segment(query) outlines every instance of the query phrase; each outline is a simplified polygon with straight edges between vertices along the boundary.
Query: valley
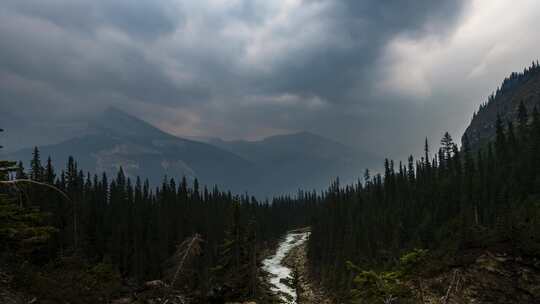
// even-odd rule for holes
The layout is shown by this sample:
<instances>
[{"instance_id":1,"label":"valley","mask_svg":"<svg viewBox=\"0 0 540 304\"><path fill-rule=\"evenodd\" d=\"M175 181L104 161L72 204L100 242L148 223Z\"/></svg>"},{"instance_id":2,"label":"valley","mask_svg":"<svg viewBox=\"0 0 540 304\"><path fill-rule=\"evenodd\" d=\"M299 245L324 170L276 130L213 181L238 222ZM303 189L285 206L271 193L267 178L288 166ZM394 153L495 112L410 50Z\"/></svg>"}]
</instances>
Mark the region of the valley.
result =
<instances>
[{"instance_id":1,"label":"valley","mask_svg":"<svg viewBox=\"0 0 540 304\"><path fill-rule=\"evenodd\" d=\"M1 0L0 5L0 273L0 304L540 304L540 61L540 0L473 0L266 0Z\"/></svg>"}]
</instances>

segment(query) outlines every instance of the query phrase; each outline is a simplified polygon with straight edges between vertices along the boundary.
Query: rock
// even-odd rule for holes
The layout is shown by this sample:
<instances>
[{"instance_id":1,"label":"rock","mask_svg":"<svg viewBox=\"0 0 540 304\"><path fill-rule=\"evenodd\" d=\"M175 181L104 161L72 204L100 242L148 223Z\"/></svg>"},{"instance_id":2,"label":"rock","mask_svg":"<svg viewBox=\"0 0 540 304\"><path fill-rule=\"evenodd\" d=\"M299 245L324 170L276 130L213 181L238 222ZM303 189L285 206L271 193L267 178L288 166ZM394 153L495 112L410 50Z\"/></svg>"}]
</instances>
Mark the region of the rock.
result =
<instances>
[{"instance_id":1,"label":"rock","mask_svg":"<svg viewBox=\"0 0 540 304\"><path fill-rule=\"evenodd\" d=\"M298 297L298 303L310 303L325 304L332 303L320 288L309 279L308 271L307 246L305 243L292 249L286 257L284 261L284 264L297 272L299 285L297 286L299 292Z\"/></svg>"},{"instance_id":2,"label":"rock","mask_svg":"<svg viewBox=\"0 0 540 304\"><path fill-rule=\"evenodd\" d=\"M492 304L529 303L539 303L540 295L540 269L534 267L534 260L527 256L515 256L505 251L501 252L492 252L484 250L480 252L474 251L476 256L469 264L462 264L451 269L441 268L441 272L432 277L427 275L423 280L425 284L424 297L428 303L441 303L437 300L445 295L452 285L449 303L488 303ZM461 252L462 255L471 253Z\"/></svg>"},{"instance_id":3,"label":"rock","mask_svg":"<svg viewBox=\"0 0 540 304\"><path fill-rule=\"evenodd\" d=\"M279 282L288 286L292 286L293 284L292 285L292 280L289 278L283 278L278 281L281 281Z\"/></svg>"},{"instance_id":4,"label":"rock","mask_svg":"<svg viewBox=\"0 0 540 304\"><path fill-rule=\"evenodd\" d=\"M155 280L151 281L148 281L144 283L144 288L147 289L156 289L163 288L167 286L163 281L159 280Z\"/></svg>"}]
</instances>

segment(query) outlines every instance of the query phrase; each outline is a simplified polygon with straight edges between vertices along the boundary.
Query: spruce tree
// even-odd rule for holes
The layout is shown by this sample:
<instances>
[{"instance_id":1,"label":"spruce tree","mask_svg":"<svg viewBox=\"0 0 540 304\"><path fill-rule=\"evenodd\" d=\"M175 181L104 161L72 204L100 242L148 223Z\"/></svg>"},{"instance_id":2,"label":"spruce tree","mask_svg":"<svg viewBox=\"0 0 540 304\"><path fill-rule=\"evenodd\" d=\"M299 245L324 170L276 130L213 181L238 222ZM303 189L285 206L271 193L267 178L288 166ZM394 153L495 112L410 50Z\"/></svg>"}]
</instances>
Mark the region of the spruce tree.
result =
<instances>
[{"instance_id":1,"label":"spruce tree","mask_svg":"<svg viewBox=\"0 0 540 304\"><path fill-rule=\"evenodd\" d=\"M449 132L445 132L442 138L441 139L441 151L439 159L440 162L446 166L451 157L452 157L454 149L454 145L453 140Z\"/></svg>"},{"instance_id":2,"label":"spruce tree","mask_svg":"<svg viewBox=\"0 0 540 304\"><path fill-rule=\"evenodd\" d=\"M407 176L410 183L414 182L415 177L414 160L413 156L411 154L408 159L407 170Z\"/></svg>"},{"instance_id":3,"label":"spruce tree","mask_svg":"<svg viewBox=\"0 0 540 304\"><path fill-rule=\"evenodd\" d=\"M424 146L424 156L425 166L426 168L430 166L429 148L428 142L428 138L426 136Z\"/></svg>"},{"instance_id":4,"label":"spruce tree","mask_svg":"<svg viewBox=\"0 0 540 304\"><path fill-rule=\"evenodd\" d=\"M495 148L497 157L502 160L506 159L506 155L507 143L505 132L502 119L500 115L497 115L496 124L495 122L496 131Z\"/></svg>"},{"instance_id":5,"label":"spruce tree","mask_svg":"<svg viewBox=\"0 0 540 304\"><path fill-rule=\"evenodd\" d=\"M527 110L523 102L523 100L521 100L518 108L518 112L517 117L519 125L520 131L523 135L528 122L528 115Z\"/></svg>"},{"instance_id":6,"label":"spruce tree","mask_svg":"<svg viewBox=\"0 0 540 304\"><path fill-rule=\"evenodd\" d=\"M40 154L38 147L37 146L33 148L32 159L30 163L30 179L41 182L43 180L44 170L41 163Z\"/></svg>"},{"instance_id":7,"label":"spruce tree","mask_svg":"<svg viewBox=\"0 0 540 304\"><path fill-rule=\"evenodd\" d=\"M52 161L50 157L48 157L47 162L44 173L44 175L43 177L45 182L52 185L55 181L56 180L56 176L53 165L52 166Z\"/></svg>"}]
</instances>

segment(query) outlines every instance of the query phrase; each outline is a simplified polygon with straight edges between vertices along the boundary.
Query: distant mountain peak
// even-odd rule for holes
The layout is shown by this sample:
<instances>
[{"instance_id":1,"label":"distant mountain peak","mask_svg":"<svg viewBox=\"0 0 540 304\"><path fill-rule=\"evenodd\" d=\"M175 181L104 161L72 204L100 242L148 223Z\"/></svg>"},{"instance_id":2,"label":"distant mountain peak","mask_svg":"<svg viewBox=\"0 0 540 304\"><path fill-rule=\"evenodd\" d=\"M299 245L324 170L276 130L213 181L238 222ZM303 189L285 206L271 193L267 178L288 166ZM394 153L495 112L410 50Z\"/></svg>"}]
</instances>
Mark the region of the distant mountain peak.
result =
<instances>
[{"instance_id":1,"label":"distant mountain peak","mask_svg":"<svg viewBox=\"0 0 540 304\"><path fill-rule=\"evenodd\" d=\"M132 115L118 108L113 106L109 106L102 112L102 116L121 117L140 120L139 119Z\"/></svg>"},{"instance_id":2,"label":"distant mountain peak","mask_svg":"<svg viewBox=\"0 0 540 304\"><path fill-rule=\"evenodd\" d=\"M339 176L345 181L353 181L370 161L370 157L364 153L356 151L325 137L306 131L272 136L258 141L225 141L217 139L208 139L211 143L177 137L164 132L141 119L118 108L110 107L98 115L90 122L86 133L57 144L40 147L42 154L51 156L54 163L61 164L71 155L77 159L80 168L98 174L105 171L109 175L116 174L117 168L122 167L126 175L132 178L137 176L148 177L151 183L156 184L162 182L164 175L177 178L183 176L190 178L196 177L206 185L217 185L236 192L248 191L258 195L268 195L292 193L298 188L323 189L332 177ZM31 155L31 149L24 149L10 155L9 159L28 159Z\"/></svg>"},{"instance_id":3,"label":"distant mountain peak","mask_svg":"<svg viewBox=\"0 0 540 304\"><path fill-rule=\"evenodd\" d=\"M302 130L294 133L289 134L291 135L306 136L321 137L323 136L310 132L311 131Z\"/></svg>"},{"instance_id":4,"label":"distant mountain peak","mask_svg":"<svg viewBox=\"0 0 540 304\"><path fill-rule=\"evenodd\" d=\"M155 137L159 138L168 137L174 137L145 121L115 107L108 107L90 123L91 127L99 131L117 135L133 137Z\"/></svg>"},{"instance_id":5,"label":"distant mountain peak","mask_svg":"<svg viewBox=\"0 0 540 304\"><path fill-rule=\"evenodd\" d=\"M304 131L291 132L293 133L278 134L266 137L261 140L266 140L274 138L298 138L302 137L306 138L310 137L315 138L325 138L322 136L308 131L302 130Z\"/></svg>"},{"instance_id":6,"label":"distant mountain peak","mask_svg":"<svg viewBox=\"0 0 540 304\"><path fill-rule=\"evenodd\" d=\"M148 123L137 117L119 109L111 106L105 109L101 114L97 116L97 121L102 122L108 122L112 120L116 122L127 123L132 124L132 123L149 125L147 127L155 128Z\"/></svg>"}]
</instances>

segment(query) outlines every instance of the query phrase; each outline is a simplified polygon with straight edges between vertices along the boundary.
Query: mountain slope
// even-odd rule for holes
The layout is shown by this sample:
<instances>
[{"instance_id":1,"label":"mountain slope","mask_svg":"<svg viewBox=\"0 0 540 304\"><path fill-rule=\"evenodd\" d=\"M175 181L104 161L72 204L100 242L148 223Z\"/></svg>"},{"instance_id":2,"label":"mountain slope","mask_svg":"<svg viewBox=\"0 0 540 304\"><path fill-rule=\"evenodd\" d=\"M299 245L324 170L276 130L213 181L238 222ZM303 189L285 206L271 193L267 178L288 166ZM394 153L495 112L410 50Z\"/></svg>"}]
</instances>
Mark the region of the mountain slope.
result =
<instances>
[{"instance_id":1,"label":"mountain slope","mask_svg":"<svg viewBox=\"0 0 540 304\"><path fill-rule=\"evenodd\" d=\"M272 184L274 189L279 189L279 192L295 192L298 188L309 189L321 189L326 187L331 180L339 176L341 180L348 182L356 180L363 172L367 165L371 163L374 157L356 150L342 144L308 132L274 136L258 141L225 141L213 139L211 143L240 156L254 163L260 172L264 172L259 183L256 187L259 191L265 192L265 185Z\"/></svg>"},{"instance_id":2,"label":"mountain slope","mask_svg":"<svg viewBox=\"0 0 540 304\"><path fill-rule=\"evenodd\" d=\"M468 137L471 147L477 149L495 137L495 124L498 114L503 121L514 121L517 119L518 107L522 101L530 114L535 106L540 110L540 66L535 62L531 67L525 70L521 73L513 73L507 78L503 82L500 88L489 98L488 102L482 105L477 113L473 115L473 119L463 135Z\"/></svg>"},{"instance_id":3,"label":"mountain slope","mask_svg":"<svg viewBox=\"0 0 540 304\"><path fill-rule=\"evenodd\" d=\"M206 184L211 185L215 184L237 191L246 191L246 182L252 179L252 163L234 154L211 145L176 137L166 133L141 120L116 109L110 108L95 120L91 121L86 135L68 140L58 144L40 147L43 157L50 155L57 167L61 167L70 155L74 156L79 163L81 169L96 173L104 171L110 174L115 174L120 166L125 170L127 175L133 178L138 175L142 177L148 177L153 184L159 184L165 175L176 178L184 175L192 180L195 176ZM10 159L29 159L31 155L30 149L24 149L10 155Z\"/></svg>"},{"instance_id":4,"label":"mountain slope","mask_svg":"<svg viewBox=\"0 0 540 304\"><path fill-rule=\"evenodd\" d=\"M119 167L123 168L127 175L133 178L137 176L148 177L152 184L156 185L162 182L164 176L178 178L185 175L189 179L198 178L201 183L211 186L215 184L235 192L246 192L261 196L270 196L283 193L295 193L299 188L308 189L325 189L331 180L339 176L342 181L351 182L357 179L374 158L339 143L308 132L275 136L258 141L225 141L218 139L201 142L177 137L162 131L139 119L114 108L109 108L97 118L89 122L87 129L82 132L80 136L57 144L40 147L43 159L50 155L57 168L62 168L69 156L74 156L81 169L95 173L116 174ZM28 161L31 157L31 149L24 149L8 155L10 159Z\"/></svg>"}]
</instances>

